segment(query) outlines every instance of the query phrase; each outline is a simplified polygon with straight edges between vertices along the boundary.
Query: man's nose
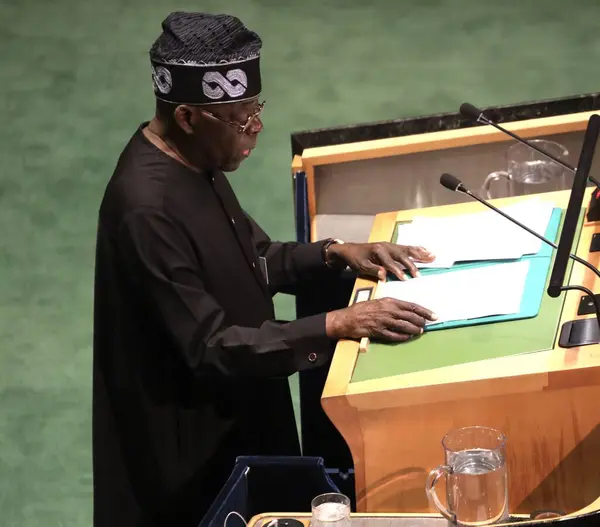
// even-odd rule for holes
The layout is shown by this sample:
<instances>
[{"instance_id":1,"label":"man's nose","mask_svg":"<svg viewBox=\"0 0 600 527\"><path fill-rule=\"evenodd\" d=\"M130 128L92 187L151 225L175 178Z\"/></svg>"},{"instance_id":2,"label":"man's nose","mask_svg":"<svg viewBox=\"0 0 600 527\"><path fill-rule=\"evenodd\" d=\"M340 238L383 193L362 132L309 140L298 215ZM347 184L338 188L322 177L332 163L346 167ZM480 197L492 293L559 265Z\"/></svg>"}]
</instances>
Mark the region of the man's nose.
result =
<instances>
[{"instance_id":1,"label":"man's nose","mask_svg":"<svg viewBox=\"0 0 600 527\"><path fill-rule=\"evenodd\" d=\"M252 121L248 127L248 130L247 130L250 135L256 135L262 131L264 127L263 123L259 116L252 120Z\"/></svg>"}]
</instances>

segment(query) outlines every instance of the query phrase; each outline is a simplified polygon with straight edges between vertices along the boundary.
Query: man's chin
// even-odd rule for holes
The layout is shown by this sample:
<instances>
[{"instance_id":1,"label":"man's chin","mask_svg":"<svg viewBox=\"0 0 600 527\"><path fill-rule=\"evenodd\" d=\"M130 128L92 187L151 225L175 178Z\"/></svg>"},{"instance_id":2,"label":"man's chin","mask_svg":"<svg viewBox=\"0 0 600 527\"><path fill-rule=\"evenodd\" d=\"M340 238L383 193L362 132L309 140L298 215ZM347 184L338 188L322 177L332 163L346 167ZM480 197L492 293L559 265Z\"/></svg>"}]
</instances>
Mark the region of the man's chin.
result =
<instances>
[{"instance_id":1,"label":"man's chin","mask_svg":"<svg viewBox=\"0 0 600 527\"><path fill-rule=\"evenodd\" d=\"M238 169L244 160L245 158L243 159L235 159L231 160L222 166L221 169L224 172L232 172Z\"/></svg>"}]
</instances>

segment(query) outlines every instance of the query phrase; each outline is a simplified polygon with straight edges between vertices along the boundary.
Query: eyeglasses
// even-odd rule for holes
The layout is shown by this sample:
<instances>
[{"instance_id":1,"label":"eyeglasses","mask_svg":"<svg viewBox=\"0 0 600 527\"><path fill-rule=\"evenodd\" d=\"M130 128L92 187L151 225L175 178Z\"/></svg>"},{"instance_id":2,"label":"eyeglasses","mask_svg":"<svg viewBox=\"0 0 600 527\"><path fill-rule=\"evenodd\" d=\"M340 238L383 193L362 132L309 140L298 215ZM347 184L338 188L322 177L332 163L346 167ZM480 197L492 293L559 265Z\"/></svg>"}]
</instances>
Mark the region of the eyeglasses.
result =
<instances>
[{"instance_id":1,"label":"eyeglasses","mask_svg":"<svg viewBox=\"0 0 600 527\"><path fill-rule=\"evenodd\" d=\"M206 110L202 109L201 111L207 114L217 120L237 128L238 133L245 133L253 122L258 118L262 111L264 107L266 101L259 104L257 109L250 115L249 115L244 124L238 122L226 120Z\"/></svg>"}]
</instances>

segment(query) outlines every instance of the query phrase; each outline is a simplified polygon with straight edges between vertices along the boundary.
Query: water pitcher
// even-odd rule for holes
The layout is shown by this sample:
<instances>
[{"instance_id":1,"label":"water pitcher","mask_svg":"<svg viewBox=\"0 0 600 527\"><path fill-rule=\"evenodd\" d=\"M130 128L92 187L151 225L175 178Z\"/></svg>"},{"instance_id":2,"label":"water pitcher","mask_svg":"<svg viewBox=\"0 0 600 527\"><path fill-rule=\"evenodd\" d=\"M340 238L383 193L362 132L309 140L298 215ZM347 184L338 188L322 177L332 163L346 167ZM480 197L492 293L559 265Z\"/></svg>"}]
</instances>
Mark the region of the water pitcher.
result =
<instances>
[{"instance_id":1,"label":"water pitcher","mask_svg":"<svg viewBox=\"0 0 600 527\"><path fill-rule=\"evenodd\" d=\"M426 486L427 495L436 507L450 522L462 526L484 526L496 524L508 518L508 482L505 447L506 439L502 433L491 428L480 426L474 426L452 430L441 440L445 451L445 464L439 466L430 472ZM436 484L443 476L446 480L446 507L442 504L436 492Z\"/></svg>"},{"instance_id":2,"label":"water pitcher","mask_svg":"<svg viewBox=\"0 0 600 527\"><path fill-rule=\"evenodd\" d=\"M508 163L508 170L493 172L486 177L481 192L482 196L488 199L499 197L507 197L563 190L567 188L573 176L561 165L521 143L516 143L509 148L507 153ZM569 152L565 147L558 143L547 140L536 139L529 142L559 159L566 162ZM504 186L504 189L498 189L499 186Z\"/></svg>"}]
</instances>

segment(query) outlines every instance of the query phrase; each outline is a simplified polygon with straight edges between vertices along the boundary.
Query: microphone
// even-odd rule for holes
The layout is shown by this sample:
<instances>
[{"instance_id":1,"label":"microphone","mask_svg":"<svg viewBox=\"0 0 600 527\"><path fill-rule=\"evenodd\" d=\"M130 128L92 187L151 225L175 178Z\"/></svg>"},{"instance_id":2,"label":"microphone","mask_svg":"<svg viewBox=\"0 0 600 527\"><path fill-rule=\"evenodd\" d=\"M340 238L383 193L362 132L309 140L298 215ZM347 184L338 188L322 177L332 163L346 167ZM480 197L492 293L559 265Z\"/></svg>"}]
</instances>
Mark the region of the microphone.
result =
<instances>
[{"instance_id":1,"label":"microphone","mask_svg":"<svg viewBox=\"0 0 600 527\"><path fill-rule=\"evenodd\" d=\"M452 191L458 191L463 192L469 194L470 191L465 187L461 180L454 176L448 173L444 173L440 178L441 185L448 189Z\"/></svg>"},{"instance_id":2,"label":"microphone","mask_svg":"<svg viewBox=\"0 0 600 527\"><path fill-rule=\"evenodd\" d=\"M499 209L484 199L479 197L466 187L460 179L448 173L444 173L440 178L441 185L450 190L464 193L502 216L531 234L555 249L558 249L557 245ZM600 330L600 306L596 297L590 290L582 286L568 286L564 289L577 289L586 293L594 304L599 328ZM573 260L583 265L592 271L600 278L600 271L590 263L575 255L569 254L568 256Z\"/></svg>"},{"instance_id":3,"label":"microphone","mask_svg":"<svg viewBox=\"0 0 600 527\"><path fill-rule=\"evenodd\" d=\"M534 150L562 166L574 174L576 170L572 165L566 163L510 131L502 127L485 116L482 110L469 103L463 103L459 109L460 114L464 117L480 123L492 126L523 144ZM594 183L598 187L600 187L600 182L591 176L587 178Z\"/></svg>"}]
</instances>

